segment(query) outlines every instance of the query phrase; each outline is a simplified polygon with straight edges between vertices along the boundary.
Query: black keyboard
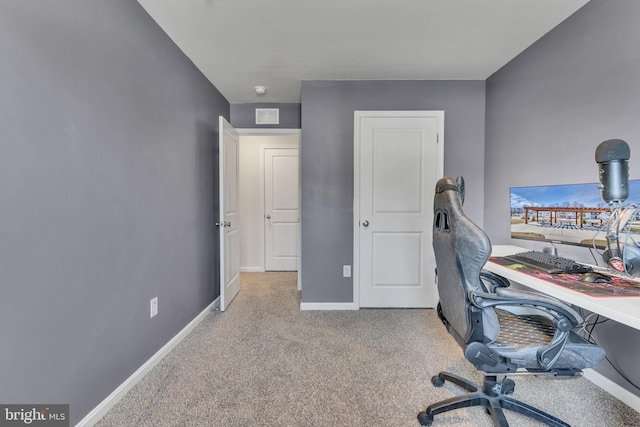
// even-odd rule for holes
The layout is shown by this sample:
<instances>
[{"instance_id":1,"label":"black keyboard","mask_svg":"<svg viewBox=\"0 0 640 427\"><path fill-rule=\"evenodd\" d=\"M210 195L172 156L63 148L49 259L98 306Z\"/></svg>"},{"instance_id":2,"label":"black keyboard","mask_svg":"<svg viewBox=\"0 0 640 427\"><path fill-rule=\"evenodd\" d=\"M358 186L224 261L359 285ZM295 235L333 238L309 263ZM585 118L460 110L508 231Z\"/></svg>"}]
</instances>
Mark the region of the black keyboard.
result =
<instances>
[{"instance_id":1,"label":"black keyboard","mask_svg":"<svg viewBox=\"0 0 640 427\"><path fill-rule=\"evenodd\" d=\"M550 274L573 273L583 273L592 271L591 267L578 263L573 260L537 251L527 251L513 255L505 256L506 259L532 267L541 270Z\"/></svg>"}]
</instances>

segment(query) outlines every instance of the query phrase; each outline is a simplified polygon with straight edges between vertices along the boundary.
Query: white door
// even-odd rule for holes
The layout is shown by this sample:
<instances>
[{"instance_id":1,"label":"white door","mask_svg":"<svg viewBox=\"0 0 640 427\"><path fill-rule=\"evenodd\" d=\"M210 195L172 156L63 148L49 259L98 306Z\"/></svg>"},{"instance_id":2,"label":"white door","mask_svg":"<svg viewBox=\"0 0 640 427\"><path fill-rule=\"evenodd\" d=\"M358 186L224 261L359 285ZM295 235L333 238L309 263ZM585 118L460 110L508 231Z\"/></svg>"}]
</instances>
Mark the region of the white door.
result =
<instances>
[{"instance_id":1,"label":"white door","mask_svg":"<svg viewBox=\"0 0 640 427\"><path fill-rule=\"evenodd\" d=\"M435 258L432 247L433 196L436 182L443 175L443 145L444 111L384 112L355 112L355 182L354 221L354 296L359 297L359 307L434 307L437 302L437 292L435 282Z\"/></svg>"},{"instance_id":2,"label":"white door","mask_svg":"<svg viewBox=\"0 0 640 427\"><path fill-rule=\"evenodd\" d=\"M236 131L221 115L219 121L219 167L220 221L217 225L220 229L220 308L223 312L229 305L240 289L239 262L240 255L239 248L238 179L239 145L239 137Z\"/></svg>"},{"instance_id":3,"label":"white door","mask_svg":"<svg viewBox=\"0 0 640 427\"><path fill-rule=\"evenodd\" d=\"M265 271L296 271L298 266L299 217L298 148L264 148L265 228Z\"/></svg>"}]
</instances>

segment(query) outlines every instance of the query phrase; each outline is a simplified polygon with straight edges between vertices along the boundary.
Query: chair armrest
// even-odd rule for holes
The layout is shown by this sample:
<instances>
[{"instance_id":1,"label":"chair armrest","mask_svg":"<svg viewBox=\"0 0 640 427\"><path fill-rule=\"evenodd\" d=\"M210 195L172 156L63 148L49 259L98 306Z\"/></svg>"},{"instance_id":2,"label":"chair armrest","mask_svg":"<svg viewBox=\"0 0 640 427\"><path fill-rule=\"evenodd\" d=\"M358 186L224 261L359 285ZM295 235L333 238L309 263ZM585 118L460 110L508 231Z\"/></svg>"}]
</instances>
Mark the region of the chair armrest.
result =
<instances>
[{"instance_id":1,"label":"chair armrest","mask_svg":"<svg viewBox=\"0 0 640 427\"><path fill-rule=\"evenodd\" d=\"M557 325L562 330L569 330L573 327L580 325L583 321L579 313L567 304L557 299L541 294L525 291L501 288L496 288L494 293L488 293L471 291L469 297L472 304L480 308L493 307L500 305L509 305L529 307L542 311L551 316L558 321L566 318L570 323L570 325Z\"/></svg>"},{"instance_id":2,"label":"chair armrest","mask_svg":"<svg viewBox=\"0 0 640 427\"><path fill-rule=\"evenodd\" d=\"M534 308L552 317L556 330L552 342L538 349L537 354L538 363L550 371L565 347L571 329L583 322L582 317L570 306L559 300L543 295L525 291L497 288L494 293L470 291L469 298L472 304L481 309L498 306L514 306Z\"/></svg>"},{"instance_id":3,"label":"chair armrest","mask_svg":"<svg viewBox=\"0 0 640 427\"><path fill-rule=\"evenodd\" d=\"M498 287L505 288L510 286L509 280L488 270L481 270L480 275L480 281L482 288L487 292L491 292L484 286L483 279L490 283L493 287L494 292Z\"/></svg>"}]
</instances>

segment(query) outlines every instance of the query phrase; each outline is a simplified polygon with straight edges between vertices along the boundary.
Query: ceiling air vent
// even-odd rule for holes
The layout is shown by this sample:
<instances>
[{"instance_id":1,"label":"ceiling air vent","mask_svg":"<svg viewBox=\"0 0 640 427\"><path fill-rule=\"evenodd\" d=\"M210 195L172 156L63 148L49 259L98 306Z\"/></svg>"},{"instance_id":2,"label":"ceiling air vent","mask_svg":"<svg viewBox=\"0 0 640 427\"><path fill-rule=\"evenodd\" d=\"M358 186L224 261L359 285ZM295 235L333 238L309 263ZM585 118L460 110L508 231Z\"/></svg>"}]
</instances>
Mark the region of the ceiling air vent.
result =
<instances>
[{"instance_id":1,"label":"ceiling air vent","mask_svg":"<svg viewBox=\"0 0 640 427\"><path fill-rule=\"evenodd\" d=\"M256 125L279 125L279 108L255 108L256 116Z\"/></svg>"}]
</instances>

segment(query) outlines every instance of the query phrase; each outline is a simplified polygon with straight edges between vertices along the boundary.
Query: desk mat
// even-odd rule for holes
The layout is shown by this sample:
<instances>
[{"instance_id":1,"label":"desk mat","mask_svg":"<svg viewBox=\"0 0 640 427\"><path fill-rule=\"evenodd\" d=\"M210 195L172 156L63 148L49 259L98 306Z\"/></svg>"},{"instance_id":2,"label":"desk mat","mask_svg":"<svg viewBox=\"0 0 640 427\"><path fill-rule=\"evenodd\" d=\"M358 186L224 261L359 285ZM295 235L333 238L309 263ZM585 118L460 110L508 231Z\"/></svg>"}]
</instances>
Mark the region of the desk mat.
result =
<instances>
[{"instance_id":1,"label":"desk mat","mask_svg":"<svg viewBox=\"0 0 640 427\"><path fill-rule=\"evenodd\" d=\"M517 263L502 257L491 257L489 261L532 276L563 287L594 297L640 297L640 282L635 281L612 275L612 283L588 283L579 281L581 274L550 274L532 267Z\"/></svg>"}]
</instances>

